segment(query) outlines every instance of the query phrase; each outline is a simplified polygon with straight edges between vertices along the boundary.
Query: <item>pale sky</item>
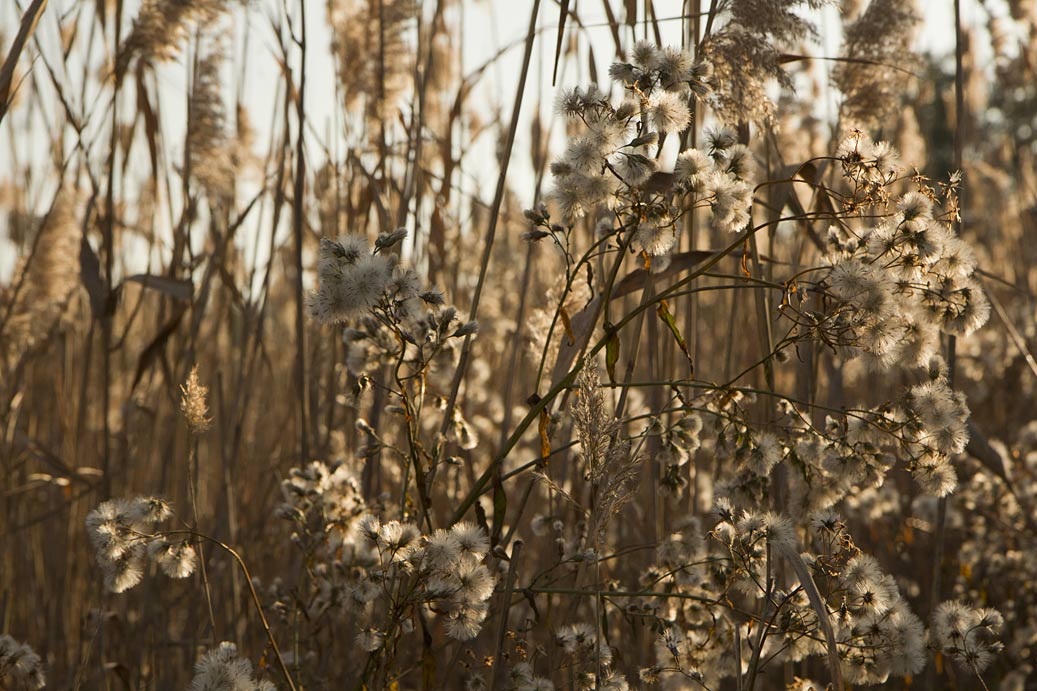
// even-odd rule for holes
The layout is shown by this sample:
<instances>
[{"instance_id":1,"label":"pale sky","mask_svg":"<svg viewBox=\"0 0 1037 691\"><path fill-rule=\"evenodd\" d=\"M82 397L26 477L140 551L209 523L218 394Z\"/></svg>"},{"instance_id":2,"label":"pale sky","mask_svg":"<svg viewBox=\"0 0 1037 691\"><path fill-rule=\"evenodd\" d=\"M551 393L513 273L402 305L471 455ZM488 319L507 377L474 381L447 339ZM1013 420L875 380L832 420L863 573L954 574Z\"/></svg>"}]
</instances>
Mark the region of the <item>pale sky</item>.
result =
<instances>
[{"instance_id":1,"label":"pale sky","mask_svg":"<svg viewBox=\"0 0 1037 691\"><path fill-rule=\"evenodd\" d=\"M510 113L521 62L522 47L533 0L464 0L463 65L466 74L492 57L502 46L513 46L484 77L479 89L469 98L469 104L485 104L487 115L500 103L504 128ZM559 70L557 89L550 84L558 16L558 4L542 1L538 23L541 29L534 53L509 179L517 194L532 197L532 178L528 152L529 118L539 102L547 119L558 89L590 81L585 44L579 61L564 60ZM281 79L274 61L275 47L267 16L274 12L275 0L252 0L252 35L247 60L243 60L241 38L244 34L244 14L239 7L224 24L235 45L234 57L227 66L226 83L235 83L243 61L246 67L243 92L258 142L265 142L276 97L275 84ZM322 136L332 130L334 67L327 47L331 39L323 1L307 0L309 53L307 68L306 113L312 128ZM0 178L8 175L13 151L18 161L41 161L41 174L27 186L28 197L42 214L53 194L52 166L44 137L11 137L11 125L21 121L10 115L0 126ZM187 51L176 62L157 69L161 121L169 160L182 160L185 122L184 107ZM604 76L612 56L612 41L600 0L573 0L570 7L580 16L593 46L599 75ZM951 2L919 2L926 16L918 47L945 55L953 48L953 6ZM38 29L39 41L49 56L57 54L59 20L78 0L51 0ZM680 21L667 21L681 13L682 0L656 0L655 7L666 44L680 44ZM818 53L837 56L840 42L836 9L831 6L816 16L822 39ZM103 115L108 105L94 93L87 93L86 102L97 106L87 128L88 137L97 140L99 149L92 156L97 170L104 159ZM25 0L16 0L0 6L0 39L4 52L17 28L17 19ZM8 276L16 258L7 241L6 218L0 217L0 281ZM477 169L479 160L493 160L493 140L486 136L466 153L468 169ZM496 176L473 176L467 191L490 197ZM73 71L73 77L58 74L60 79L78 88L69 88L74 108L80 109L78 91L80 76ZM979 16L972 0L963 2L966 22ZM59 121L59 111L52 110L43 115L48 123ZM35 72L41 80L49 79L39 60ZM630 44L630 29L626 26L621 34L625 43ZM307 152L314 157L320 150L311 144ZM245 245L252 247L254 238L247 238ZM830 63L818 63L820 69L827 69ZM127 13L135 3L127 2ZM569 21L567 32L575 25Z\"/></svg>"}]
</instances>

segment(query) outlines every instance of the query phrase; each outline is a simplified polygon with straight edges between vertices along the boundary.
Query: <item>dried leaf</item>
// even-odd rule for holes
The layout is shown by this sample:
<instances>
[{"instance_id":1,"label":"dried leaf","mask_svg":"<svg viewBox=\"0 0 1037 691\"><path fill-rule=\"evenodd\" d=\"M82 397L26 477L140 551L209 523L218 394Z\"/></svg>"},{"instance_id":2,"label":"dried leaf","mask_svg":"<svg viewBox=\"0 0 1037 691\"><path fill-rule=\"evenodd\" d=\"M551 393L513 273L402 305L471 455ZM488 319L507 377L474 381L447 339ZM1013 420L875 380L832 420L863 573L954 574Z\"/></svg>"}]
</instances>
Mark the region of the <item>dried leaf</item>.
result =
<instances>
[{"instance_id":1,"label":"dried leaf","mask_svg":"<svg viewBox=\"0 0 1037 691\"><path fill-rule=\"evenodd\" d=\"M565 26L568 15L569 0L560 0L560 11L557 36L554 66L552 76L552 86L555 85L560 57Z\"/></svg>"},{"instance_id":2,"label":"dried leaf","mask_svg":"<svg viewBox=\"0 0 1037 691\"><path fill-rule=\"evenodd\" d=\"M144 80L144 72L142 66L137 72L136 84L137 88L137 107L144 119L145 131L151 166L152 181L156 183L159 177L158 139L159 127L158 117L151 106Z\"/></svg>"},{"instance_id":3,"label":"dried leaf","mask_svg":"<svg viewBox=\"0 0 1037 691\"><path fill-rule=\"evenodd\" d=\"M540 414L538 428L541 444L541 459L547 459L551 453L551 446L548 432L550 417L545 408Z\"/></svg>"},{"instance_id":4,"label":"dried leaf","mask_svg":"<svg viewBox=\"0 0 1037 691\"><path fill-rule=\"evenodd\" d=\"M131 389L133 391L139 383L144 373L151 365L162 351L165 345L178 326L186 311L186 307L182 307L177 311L152 340L139 357L136 371Z\"/></svg>"},{"instance_id":5,"label":"dried leaf","mask_svg":"<svg viewBox=\"0 0 1037 691\"><path fill-rule=\"evenodd\" d=\"M136 274L125 279L125 281L139 283L144 287L159 291L179 300L189 301L193 294L193 285L189 279L175 279L149 274Z\"/></svg>"},{"instance_id":6,"label":"dried leaf","mask_svg":"<svg viewBox=\"0 0 1037 691\"><path fill-rule=\"evenodd\" d=\"M588 44L588 66L590 82L593 83L599 83L595 57L592 44Z\"/></svg>"},{"instance_id":7,"label":"dried leaf","mask_svg":"<svg viewBox=\"0 0 1037 691\"><path fill-rule=\"evenodd\" d=\"M620 341L617 332L613 331L606 343L606 368L610 383L615 384L616 380L615 371L619 356Z\"/></svg>"},{"instance_id":8,"label":"dried leaf","mask_svg":"<svg viewBox=\"0 0 1037 691\"><path fill-rule=\"evenodd\" d=\"M2 121L12 98L11 89L17 64L26 44L34 32L40 17L47 5L47 0L34 0L22 17L18 33L10 48L8 55L4 63L0 68L0 121Z\"/></svg>"},{"instance_id":9,"label":"dried leaf","mask_svg":"<svg viewBox=\"0 0 1037 691\"><path fill-rule=\"evenodd\" d=\"M572 326L570 316L564 306L560 308L560 316L562 320L569 345L571 346L575 344L575 337Z\"/></svg>"},{"instance_id":10,"label":"dried leaf","mask_svg":"<svg viewBox=\"0 0 1037 691\"><path fill-rule=\"evenodd\" d=\"M485 510L482 505L481 501L476 501L473 507L476 515L476 523L484 530L487 535L491 533Z\"/></svg>"},{"instance_id":11,"label":"dried leaf","mask_svg":"<svg viewBox=\"0 0 1037 691\"><path fill-rule=\"evenodd\" d=\"M81 280L88 294L92 314L95 319L100 319L105 316L108 302L108 291L101 277L100 262L92 247L84 234L81 241L80 256L80 272Z\"/></svg>"},{"instance_id":12,"label":"dried leaf","mask_svg":"<svg viewBox=\"0 0 1037 691\"><path fill-rule=\"evenodd\" d=\"M687 358L692 369L692 377L694 372L694 367L691 355L685 340L680 332L679 328L674 317L668 309L668 306L665 300L661 300L657 308L657 314L664 322L673 336L679 347Z\"/></svg>"},{"instance_id":13,"label":"dried leaf","mask_svg":"<svg viewBox=\"0 0 1037 691\"><path fill-rule=\"evenodd\" d=\"M836 691L843 691L844 687L834 631L831 625L827 608L821 596L806 564L802 557L796 550L781 543L772 543L789 563L800 582L817 617L818 622L824 634L827 647L829 666Z\"/></svg>"}]
</instances>

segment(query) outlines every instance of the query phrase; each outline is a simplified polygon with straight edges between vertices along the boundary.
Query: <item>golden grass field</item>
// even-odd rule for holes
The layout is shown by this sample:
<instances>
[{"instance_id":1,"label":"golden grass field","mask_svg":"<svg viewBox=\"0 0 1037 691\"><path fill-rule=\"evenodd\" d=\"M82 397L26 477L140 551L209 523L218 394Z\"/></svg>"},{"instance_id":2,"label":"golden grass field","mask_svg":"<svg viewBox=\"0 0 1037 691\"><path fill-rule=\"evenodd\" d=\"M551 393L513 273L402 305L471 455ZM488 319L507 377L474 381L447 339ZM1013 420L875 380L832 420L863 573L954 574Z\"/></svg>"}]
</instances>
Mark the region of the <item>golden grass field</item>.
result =
<instances>
[{"instance_id":1,"label":"golden grass field","mask_svg":"<svg viewBox=\"0 0 1037 691\"><path fill-rule=\"evenodd\" d=\"M492 0L12 0L0 10L0 689L262 689L583 690L1036 689L1037 683L1037 9L1033 1L755 0L496 3Z\"/></svg>"}]
</instances>

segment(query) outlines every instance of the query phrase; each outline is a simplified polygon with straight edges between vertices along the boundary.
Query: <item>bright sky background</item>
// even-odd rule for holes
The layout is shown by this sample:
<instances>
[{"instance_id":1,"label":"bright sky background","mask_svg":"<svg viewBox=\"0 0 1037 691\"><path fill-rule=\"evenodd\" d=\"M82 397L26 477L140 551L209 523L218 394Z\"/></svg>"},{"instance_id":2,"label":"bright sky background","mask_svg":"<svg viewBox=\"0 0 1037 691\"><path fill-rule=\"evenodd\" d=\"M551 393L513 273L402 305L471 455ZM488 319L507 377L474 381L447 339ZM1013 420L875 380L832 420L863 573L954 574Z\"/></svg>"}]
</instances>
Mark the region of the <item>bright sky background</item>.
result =
<instances>
[{"instance_id":1,"label":"bright sky background","mask_svg":"<svg viewBox=\"0 0 1037 691\"><path fill-rule=\"evenodd\" d=\"M463 65L466 74L492 57L501 47L512 46L484 78L469 103L484 104L488 117L498 107L505 128L520 70L523 40L533 4L532 0L464 0ZM277 81L281 78L274 63L275 47L267 18L279 0L253 0L249 21L254 25L246 60L242 48L244 13L238 8L224 24L234 40L234 57L227 66L227 82L233 84L243 62L246 68L243 92L259 142L264 142L275 104ZM545 116L552 107L557 90L550 83L558 15L556 2L541 3L539 22L540 30L524 101L524 120L519 129L509 177L513 190L531 198L533 192L528 137L530 117L539 102ZM307 66L306 112L312 128L323 135L333 129L334 67L329 51L330 33L323 0L307 0L308 38L311 48ZM157 72L161 105L160 111L169 160L182 160L185 122L184 95L188 87L185 66L189 55L185 51L176 63L162 66ZM918 39L919 48L946 56L953 49L953 0L918 1L926 21ZM0 177L8 176L12 159L40 161L43 174L53 170L44 137L12 137L12 124L20 121L9 117L0 127ZM604 75L612 58L612 41L600 0L572 0L571 6L588 28L599 75ZM51 0L37 31L47 56L57 56L58 22L79 0ZM821 35L820 54L837 56L841 39L837 9L830 6L815 16ZM655 0L656 15L661 21L664 43L680 44L680 20L667 21L681 13L682 0ZM27 0L4 0L0 5L0 44L4 53L17 29L17 19ZM586 52L576 63L567 59L559 69L558 88L589 82ZM54 193L53 175L41 175L26 186L31 201L42 214ZM16 258L7 237L6 218L0 218L0 281L8 277ZM493 138L485 137L468 154L467 169L478 170L479 160L493 160ZM495 175L471 175L467 191L488 198L495 183ZM97 135L106 125L100 116L108 106L101 100L87 129L100 146L106 139ZM964 0L964 16L967 24L980 17L973 0ZM97 170L104 155L103 147L93 154ZM46 113L47 123L60 121L58 111ZM78 74L62 79L78 87ZM97 93L87 93L86 101L93 104L99 97ZM311 144L307 153L314 158L320 150ZM41 62L37 62L38 76L47 78ZM819 69L828 69L831 63L815 63ZM629 27L621 35L629 43ZM133 0L127 2L127 12L132 12ZM64 91L78 95L76 87ZM74 97L74 108L82 108ZM575 26L570 20L567 33Z\"/></svg>"}]
</instances>

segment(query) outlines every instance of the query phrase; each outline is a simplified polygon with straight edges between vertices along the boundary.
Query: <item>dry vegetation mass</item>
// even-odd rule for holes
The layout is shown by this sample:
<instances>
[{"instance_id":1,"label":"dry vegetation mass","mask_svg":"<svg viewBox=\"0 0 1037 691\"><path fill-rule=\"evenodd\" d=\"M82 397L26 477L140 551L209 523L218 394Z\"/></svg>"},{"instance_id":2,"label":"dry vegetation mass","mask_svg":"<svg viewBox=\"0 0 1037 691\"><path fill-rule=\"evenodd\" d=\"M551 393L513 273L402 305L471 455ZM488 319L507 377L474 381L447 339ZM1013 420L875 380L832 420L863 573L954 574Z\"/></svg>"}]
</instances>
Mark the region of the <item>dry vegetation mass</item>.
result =
<instances>
[{"instance_id":1,"label":"dry vegetation mass","mask_svg":"<svg viewBox=\"0 0 1037 691\"><path fill-rule=\"evenodd\" d=\"M1032 0L917 2L898 0L713 0L709 2L495 3L472 0L13 0L0 9L0 621L0 689L624 691L628 690L1037 689L1037 82L1037 7ZM911 52L925 21L956 29L947 57ZM499 47L484 31L491 14L504 12L512 32Z\"/></svg>"}]
</instances>

